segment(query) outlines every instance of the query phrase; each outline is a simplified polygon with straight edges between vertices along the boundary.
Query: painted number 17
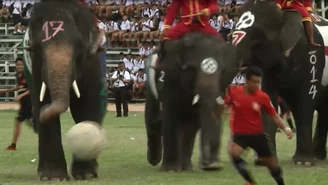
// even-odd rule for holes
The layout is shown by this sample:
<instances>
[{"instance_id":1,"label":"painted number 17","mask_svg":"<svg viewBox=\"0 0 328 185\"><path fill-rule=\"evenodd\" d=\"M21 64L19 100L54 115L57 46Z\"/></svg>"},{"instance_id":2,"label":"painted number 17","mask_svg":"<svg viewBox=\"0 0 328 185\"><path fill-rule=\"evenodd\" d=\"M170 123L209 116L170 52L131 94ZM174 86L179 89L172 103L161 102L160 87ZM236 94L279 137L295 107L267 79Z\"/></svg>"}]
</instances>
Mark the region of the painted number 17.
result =
<instances>
[{"instance_id":1,"label":"painted number 17","mask_svg":"<svg viewBox=\"0 0 328 185\"><path fill-rule=\"evenodd\" d=\"M45 37L42 41L43 42L45 42L56 36L60 31L64 31L63 25L64 23L64 21L45 21L43 25L42 29L44 33ZM50 35L50 30L52 33L52 35Z\"/></svg>"}]
</instances>

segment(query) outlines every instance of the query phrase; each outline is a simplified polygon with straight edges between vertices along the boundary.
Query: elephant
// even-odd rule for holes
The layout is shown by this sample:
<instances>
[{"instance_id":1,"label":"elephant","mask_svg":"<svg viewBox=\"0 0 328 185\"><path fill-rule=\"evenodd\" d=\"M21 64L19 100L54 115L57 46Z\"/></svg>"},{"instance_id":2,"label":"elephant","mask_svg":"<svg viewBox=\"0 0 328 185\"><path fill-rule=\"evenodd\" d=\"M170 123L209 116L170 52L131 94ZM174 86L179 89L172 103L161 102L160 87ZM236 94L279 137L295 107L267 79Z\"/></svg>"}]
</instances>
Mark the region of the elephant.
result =
<instances>
[{"instance_id":1,"label":"elephant","mask_svg":"<svg viewBox=\"0 0 328 185\"><path fill-rule=\"evenodd\" d=\"M314 157L320 156L323 157L325 141L324 136L324 130L327 131L327 125L328 119L326 111L328 105L327 92L327 70L328 54L323 47L313 49L308 47L308 43L302 23L301 15L296 11L281 11L273 0L250 0L244 4L240 19L233 34L232 44L237 48L237 57L246 66L250 66L254 65L259 67L263 70L264 76L262 83L262 90L266 92L270 97L273 104L277 109L277 94L285 99L291 110L294 116L297 136L296 143L296 150L292 159L297 164L314 165ZM328 46L328 22L318 15L312 14L314 21L314 37L315 42ZM275 138L277 128L267 116L263 114L263 118L265 131L271 138L274 148L276 148ZM313 144L312 136L313 116L315 109L318 113L316 137L318 142Z\"/></svg>"},{"instance_id":2,"label":"elephant","mask_svg":"<svg viewBox=\"0 0 328 185\"><path fill-rule=\"evenodd\" d=\"M71 114L75 123L79 123L83 121L93 121L101 125L106 112L107 104L107 97L105 79L102 73L102 67L99 55L99 47L103 37L97 26L96 21L92 12L76 0L41 0L41 2L35 4L29 21L29 25L24 37L23 44L26 49L24 52L24 57L25 75L30 88L33 111L34 122L37 126L38 136L38 148L39 162L37 171L41 180L50 180L54 179L69 180L67 169L67 165L61 139L61 134L60 115L70 108ZM71 168L71 173L74 178L78 180L82 180L91 177L96 179L98 164L97 159L86 161L81 161L73 156Z\"/></svg>"},{"instance_id":3,"label":"elephant","mask_svg":"<svg viewBox=\"0 0 328 185\"><path fill-rule=\"evenodd\" d=\"M170 171L191 170L193 169L191 160L196 134L199 129L201 130L200 141L201 152L200 156L199 167L204 170L218 170L222 168L218 156L218 151L220 147L221 129L221 123L220 118L216 116L217 109L224 103L222 98L226 87L230 84L233 78L239 70L239 64L235 59L235 47L229 44L223 43L216 37L195 32L192 32L177 40L169 40L162 43L159 50L154 52L149 58L146 64L147 84L148 92L146 96L145 115L145 123L147 134L147 156L148 162L155 167L163 159L161 166L161 171Z\"/></svg>"}]
</instances>

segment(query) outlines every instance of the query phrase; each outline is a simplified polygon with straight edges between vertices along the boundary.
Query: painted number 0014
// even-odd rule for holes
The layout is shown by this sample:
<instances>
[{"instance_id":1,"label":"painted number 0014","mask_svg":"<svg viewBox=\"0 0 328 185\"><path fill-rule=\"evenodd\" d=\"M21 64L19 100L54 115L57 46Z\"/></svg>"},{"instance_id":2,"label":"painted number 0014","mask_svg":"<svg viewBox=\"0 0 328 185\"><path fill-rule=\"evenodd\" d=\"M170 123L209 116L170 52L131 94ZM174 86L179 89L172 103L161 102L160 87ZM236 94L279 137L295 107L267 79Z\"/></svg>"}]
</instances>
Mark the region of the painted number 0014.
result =
<instances>
[{"instance_id":1,"label":"painted number 0014","mask_svg":"<svg viewBox=\"0 0 328 185\"><path fill-rule=\"evenodd\" d=\"M316 81L317 83L318 79L316 79L316 72L317 70L315 65L317 62L316 51L313 51L309 52L310 57L309 60L309 61L312 66L310 71L311 77L311 78L310 82L311 86L309 90L309 95L312 95L312 99L314 99L318 91L317 90Z\"/></svg>"}]
</instances>

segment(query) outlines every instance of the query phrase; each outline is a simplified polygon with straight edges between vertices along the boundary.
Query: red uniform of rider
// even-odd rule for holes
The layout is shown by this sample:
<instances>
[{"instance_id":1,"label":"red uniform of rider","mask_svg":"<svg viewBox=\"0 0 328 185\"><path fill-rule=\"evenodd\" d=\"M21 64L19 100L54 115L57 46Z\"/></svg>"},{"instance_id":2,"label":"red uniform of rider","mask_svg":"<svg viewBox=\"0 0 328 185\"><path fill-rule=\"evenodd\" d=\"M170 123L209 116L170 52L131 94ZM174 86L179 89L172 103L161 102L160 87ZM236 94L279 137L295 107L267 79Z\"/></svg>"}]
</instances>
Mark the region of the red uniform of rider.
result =
<instances>
[{"instance_id":1,"label":"red uniform of rider","mask_svg":"<svg viewBox=\"0 0 328 185\"><path fill-rule=\"evenodd\" d=\"M169 6L166 17L164 23L164 39L177 39L181 37L185 34L192 31L215 35L221 38L217 31L209 24L209 16L216 12L218 8L217 1L215 0L173 0L172 4ZM181 7L181 18L179 22L175 26L171 27L171 26L178 15L180 11Z\"/></svg>"},{"instance_id":2,"label":"red uniform of rider","mask_svg":"<svg viewBox=\"0 0 328 185\"><path fill-rule=\"evenodd\" d=\"M277 4L281 9L282 10L297 10L300 14L302 16L302 20L304 25L305 30L307 34L308 41L310 46L315 47L320 47L321 45L317 43L314 42L313 37L313 26L311 17L310 13L312 12L312 1L310 0L275 0Z\"/></svg>"}]
</instances>

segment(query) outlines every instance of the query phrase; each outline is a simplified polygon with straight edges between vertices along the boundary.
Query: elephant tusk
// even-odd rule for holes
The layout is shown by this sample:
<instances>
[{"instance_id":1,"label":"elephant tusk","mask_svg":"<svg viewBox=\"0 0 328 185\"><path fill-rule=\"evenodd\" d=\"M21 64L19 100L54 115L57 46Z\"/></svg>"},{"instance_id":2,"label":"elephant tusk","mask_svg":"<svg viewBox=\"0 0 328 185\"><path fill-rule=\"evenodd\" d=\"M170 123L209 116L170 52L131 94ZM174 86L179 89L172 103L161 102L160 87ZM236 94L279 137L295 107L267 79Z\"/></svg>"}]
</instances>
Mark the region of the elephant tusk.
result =
<instances>
[{"instance_id":1,"label":"elephant tusk","mask_svg":"<svg viewBox=\"0 0 328 185\"><path fill-rule=\"evenodd\" d=\"M77 97L80 98L80 93L77 85L76 80L74 80L72 85L73 87L73 89Z\"/></svg>"},{"instance_id":2,"label":"elephant tusk","mask_svg":"<svg viewBox=\"0 0 328 185\"><path fill-rule=\"evenodd\" d=\"M199 94L196 94L193 99L192 104L193 105L197 103L198 103L200 97Z\"/></svg>"},{"instance_id":3,"label":"elephant tusk","mask_svg":"<svg viewBox=\"0 0 328 185\"><path fill-rule=\"evenodd\" d=\"M218 105L224 105L225 103L221 96L220 96L216 98L216 101Z\"/></svg>"},{"instance_id":4,"label":"elephant tusk","mask_svg":"<svg viewBox=\"0 0 328 185\"><path fill-rule=\"evenodd\" d=\"M42 102L44 98L46 90L46 86L44 82L42 82L42 84L40 92L40 97L39 98L40 102Z\"/></svg>"}]
</instances>

